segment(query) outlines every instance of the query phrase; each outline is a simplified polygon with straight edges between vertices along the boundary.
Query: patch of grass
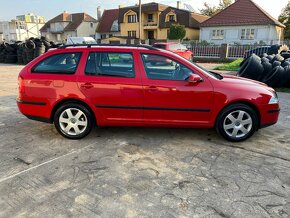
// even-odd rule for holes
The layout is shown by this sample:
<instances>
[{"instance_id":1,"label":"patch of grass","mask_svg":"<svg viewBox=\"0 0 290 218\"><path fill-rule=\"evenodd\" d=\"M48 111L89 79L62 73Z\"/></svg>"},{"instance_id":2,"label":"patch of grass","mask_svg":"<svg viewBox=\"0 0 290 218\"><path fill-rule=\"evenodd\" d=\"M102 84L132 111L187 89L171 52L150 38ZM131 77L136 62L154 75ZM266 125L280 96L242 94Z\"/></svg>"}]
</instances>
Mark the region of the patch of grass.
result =
<instances>
[{"instance_id":1,"label":"patch of grass","mask_svg":"<svg viewBox=\"0 0 290 218\"><path fill-rule=\"evenodd\" d=\"M227 63L222 65L215 68L214 70L229 71L238 71L240 66L239 67L240 63L244 60L241 58L239 59L238 59L230 63Z\"/></svg>"},{"instance_id":2,"label":"patch of grass","mask_svg":"<svg viewBox=\"0 0 290 218\"><path fill-rule=\"evenodd\" d=\"M275 88L275 91L280 92L290 93L290 88Z\"/></svg>"}]
</instances>

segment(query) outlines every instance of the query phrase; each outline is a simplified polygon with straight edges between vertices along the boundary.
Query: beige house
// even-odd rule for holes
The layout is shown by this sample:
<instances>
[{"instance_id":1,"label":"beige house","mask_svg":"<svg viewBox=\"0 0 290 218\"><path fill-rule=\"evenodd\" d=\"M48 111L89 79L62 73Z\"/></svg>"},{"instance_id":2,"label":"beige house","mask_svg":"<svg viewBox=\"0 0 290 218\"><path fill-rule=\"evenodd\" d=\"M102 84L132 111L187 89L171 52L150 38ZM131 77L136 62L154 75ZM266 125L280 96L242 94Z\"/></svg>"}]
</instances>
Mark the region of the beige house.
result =
<instances>
[{"instance_id":1,"label":"beige house","mask_svg":"<svg viewBox=\"0 0 290 218\"><path fill-rule=\"evenodd\" d=\"M66 41L68 37L95 37L95 32L97 25L98 21L96 19L85 13L77 13L71 14L67 12L65 12L48 21L40 30L41 34L41 35L47 38L47 40L58 42L64 42Z\"/></svg>"},{"instance_id":2,"label":"beige house","mask_svg":"<svg viewBox=\"0 0 290 218\"><path fill-rule=\"evenodd\" d=\"M186 34L185 38L196 40L200 39L199 38L199 34L200 24L201 23L210 17L205 16L182 9L181 9L177 3L177 8L153 2L152 3L144 4L142 5L141 24L142 27L141 32L141 36L139 36L139 6L124 7L119 9L119 15L120 35L124 37L125 36L131 38L140 38L143 40L149 39L150 40L166 40L170 26L174 24L179 24L184 26L186 30Z\"/></svg>"}]
</instances>

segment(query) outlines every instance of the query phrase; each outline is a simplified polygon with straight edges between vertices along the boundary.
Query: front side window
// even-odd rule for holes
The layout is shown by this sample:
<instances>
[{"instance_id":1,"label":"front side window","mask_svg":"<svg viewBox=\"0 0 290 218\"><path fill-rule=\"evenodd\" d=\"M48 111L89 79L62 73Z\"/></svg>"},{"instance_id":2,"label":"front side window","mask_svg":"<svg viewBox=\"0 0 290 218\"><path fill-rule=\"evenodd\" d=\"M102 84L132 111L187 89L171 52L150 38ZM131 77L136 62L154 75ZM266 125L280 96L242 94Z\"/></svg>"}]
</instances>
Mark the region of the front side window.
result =
<instances>
[{"instance_id":1,"label":"front side window","mask_svg":"<svg viewBox=\"0 0 290 218\"><path fill-rule=\"evenodd\" d=\"M35 66L32 70L33 73L41 73L62 74L74 74L76 70L79 63L81 57L81 53L63 53L61 54L57 54L50 56L47 58L43 60Z\"/></svg>"},{"instance_id":2,"label":"front side window","mask_svg":"<svg viewBox=\"0 0 290 218\"><path fill-rule=\"evenodd\" d=\"M180 63L170 58L161 55L149 54L142 54L142 58L145 70L148 78L154 80L169 80L182 81L186 81L188 78L193 72L192 70Z\"/></svg>"},{"instance_id":3,"label":"front side window","mask_svg":"<svg viewBox=\"0 0 290 218\"><path fill-rule=\"evenodd\" d=\"M131 53L113 52L90 52L87 62L85 71L86 75L95 76L104 76L115 77L134 78L135 74L133 62L133 54Z\"/></svg>"}]
</instances>

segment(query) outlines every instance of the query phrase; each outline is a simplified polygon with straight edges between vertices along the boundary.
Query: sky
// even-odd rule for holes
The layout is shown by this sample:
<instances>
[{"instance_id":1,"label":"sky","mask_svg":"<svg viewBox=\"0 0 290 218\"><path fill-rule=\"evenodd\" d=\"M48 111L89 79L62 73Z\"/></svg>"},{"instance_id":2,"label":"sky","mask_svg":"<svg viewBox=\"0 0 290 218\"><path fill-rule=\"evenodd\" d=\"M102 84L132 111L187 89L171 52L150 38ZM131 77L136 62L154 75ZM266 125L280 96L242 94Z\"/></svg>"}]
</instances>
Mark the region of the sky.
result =
<instances>
[{"instance_id":1,"label":"sky","mask_svg":"<svg viewBox=\"0 0 290 218\"><path fill-rule=\"evenodd\" d=\"M0 21L7 20L15 19L16 15L22 15L31 12L37 15L44 16L46 21L56 16L64 11L67 11L71 13L80 12L85 12L89 14L94 17L96 17L96 10L97 6L101 6L102 9L108 9L117 8L119 5L128 6L136 4L139 0L106 0L108 1L100 0L0 0ZM261 7L274 17L277 18L281 12L282 8L286 6L289 0L252 0L255 2ZM219 0L212 0L208 1L202 0L182 0L183 3L189 4L197 11L202 8L204 2L206 2L213 5L218 4ZM157 2L177 7L176 6L176 0L142 0L142 3L146 3L154 1Z\"/></svg>"}]
</instances>

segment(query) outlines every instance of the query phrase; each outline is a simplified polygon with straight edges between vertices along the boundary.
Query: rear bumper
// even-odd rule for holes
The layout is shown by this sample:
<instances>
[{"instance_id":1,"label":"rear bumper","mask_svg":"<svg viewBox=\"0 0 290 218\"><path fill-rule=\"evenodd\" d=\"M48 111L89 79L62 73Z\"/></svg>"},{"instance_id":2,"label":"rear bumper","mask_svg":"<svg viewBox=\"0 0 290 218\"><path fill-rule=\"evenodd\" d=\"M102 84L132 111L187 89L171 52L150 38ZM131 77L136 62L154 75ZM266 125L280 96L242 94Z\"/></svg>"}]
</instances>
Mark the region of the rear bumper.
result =
<instances>
[{"instance_id":1,"label":"rear bumper","mask_svg":"<svg viewBox=\"0 0 290 218\"><path fill-rule=\"evenodd\" d=\"M17 105L21 113L30 119L39 121L44 122L51 123L50 114L50 106L48 102L40 101L30 101L19 99L17 99Z\"/></svg>"}]
</instances>

